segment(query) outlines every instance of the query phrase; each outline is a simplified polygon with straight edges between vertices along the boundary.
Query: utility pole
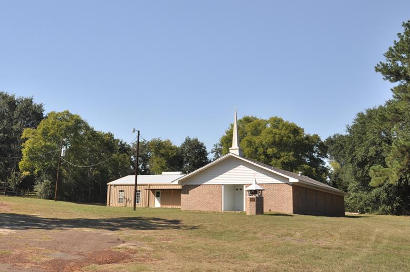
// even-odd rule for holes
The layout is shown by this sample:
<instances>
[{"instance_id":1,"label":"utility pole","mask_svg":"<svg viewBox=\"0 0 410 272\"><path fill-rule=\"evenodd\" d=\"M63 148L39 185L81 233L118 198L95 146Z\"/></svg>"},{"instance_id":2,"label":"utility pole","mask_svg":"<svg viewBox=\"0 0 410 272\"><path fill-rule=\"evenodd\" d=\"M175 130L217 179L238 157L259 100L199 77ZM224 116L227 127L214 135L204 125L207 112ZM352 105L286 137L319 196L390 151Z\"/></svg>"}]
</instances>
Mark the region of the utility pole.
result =
<instances>
[{"instance_id":1,"label":"utility pole","mask_svg":"<svg viewBox=\"0 0 410 272\"><path fill-rule=\"evenodd\" d=\"M135 169L135 178L134 193L134 197L133 206L134 212L136 209L136 205L137 189L137 185L138 167L139 149L139 144L140 132L141 131L137 130L137 139L136 152ZM140 194L140 198L141 200L141 196ZM135 133L135 128L134 131Z\"/></svg>"},{"instance_id":2,"label":"utility pole","mask_svg":"<svg viewBox=\"0 0 410 272\"><path fill-rule=\"evenodd\" d=\"M54 200L57 201L58 190L59 176L59 171L61 163L61 156L62 158L65 154L65 148L62 142L61 153L59 155L58 160L57 171L56 178L55 189L55 193Z\"/></svg>"}]
</instances>

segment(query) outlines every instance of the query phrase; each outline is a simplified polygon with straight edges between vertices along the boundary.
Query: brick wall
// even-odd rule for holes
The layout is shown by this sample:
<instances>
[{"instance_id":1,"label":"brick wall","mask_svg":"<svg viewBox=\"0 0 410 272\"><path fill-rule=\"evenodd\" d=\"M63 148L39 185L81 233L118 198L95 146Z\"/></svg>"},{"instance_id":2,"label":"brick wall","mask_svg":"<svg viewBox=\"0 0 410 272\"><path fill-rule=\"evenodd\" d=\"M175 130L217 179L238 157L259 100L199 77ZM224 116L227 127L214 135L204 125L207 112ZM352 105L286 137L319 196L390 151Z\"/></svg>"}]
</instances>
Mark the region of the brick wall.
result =
<instances>
[{"instance_id":1,"label":"brick wall","mask_svg":"<svg viewBox=\"0 0 410 272\"><path fill-rule=\"evenodd\" d=\"M293 201L294 213L301 214L319 215L332 216L344 216L345 211L344 208L344 196L334 194L312 189L300 186L294 185L293 188Z\"/></svg>"},{"instance_id":2,"label":"brick wall","mask_svg":"<svg viewBox=\"0 0 410 272\"><path fill-rule=\"evenodd\" d=\"M181 210L190 210L213 211L222 211L222 185L183 185L181 192Z\"/></svg>"},{"instance_id":3,"label":"brick wall","mask_svg":"<svg viewBox=\"0 0 410 272\"><path fill-rule=\"evenodd\" d=\"M266 190L263 191L264 203L264 212L270 212L289 213L293 213L292 186L287 184L258 184Z\"/></svg>"},{"instance_id":4,"label":"brick wall","mask_svg":"<svg viewBox=\"0 0 410 272\"><path fill-rule=\"evenodd\" d=\"M249 215L256 215L263 214L264 198L262 197L250 196L246 196L246 214Z\"/></svg>"}]
</instances>

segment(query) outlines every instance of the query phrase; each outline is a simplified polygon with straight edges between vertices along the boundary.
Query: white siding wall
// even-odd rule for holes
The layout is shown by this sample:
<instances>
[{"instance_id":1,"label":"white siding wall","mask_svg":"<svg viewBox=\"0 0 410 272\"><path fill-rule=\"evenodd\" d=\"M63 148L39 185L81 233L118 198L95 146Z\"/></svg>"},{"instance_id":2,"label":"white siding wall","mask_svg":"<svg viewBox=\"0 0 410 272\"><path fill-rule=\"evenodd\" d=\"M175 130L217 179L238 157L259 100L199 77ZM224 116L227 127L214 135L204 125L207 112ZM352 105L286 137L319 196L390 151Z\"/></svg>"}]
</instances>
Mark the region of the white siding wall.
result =
<instances>
[{"instance_id":1,"label":"white siding wall","mask_svg":"<svg viewBox=\"0 0 410 272\"><path fill-rule=\"evenodd\" d=\"M187 185L212 184L251 184L255 176L258 183L286 183L290 181L287 178L280 176L241 160L233 157L230 157L211 167L193 176L184 182L182 183Z\"/></svg>"}]
</instances>

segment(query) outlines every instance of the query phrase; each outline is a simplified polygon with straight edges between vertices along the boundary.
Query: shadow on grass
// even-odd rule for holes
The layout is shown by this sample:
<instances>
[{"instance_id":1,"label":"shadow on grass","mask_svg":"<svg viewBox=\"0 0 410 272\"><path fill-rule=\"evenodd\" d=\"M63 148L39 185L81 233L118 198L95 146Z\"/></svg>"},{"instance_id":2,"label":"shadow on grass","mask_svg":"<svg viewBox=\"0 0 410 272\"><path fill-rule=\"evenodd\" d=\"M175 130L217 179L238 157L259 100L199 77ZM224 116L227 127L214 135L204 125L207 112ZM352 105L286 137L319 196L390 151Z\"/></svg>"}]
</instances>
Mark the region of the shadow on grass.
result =
<instances>
[{"instance_id":1,"label":"shadow on grass","mask_svg":"<svg viewBox=\"0 0 410 272\"><path fill-rule=\"evenodd\" d=\"M368 217L370 216L358 215L346 215L343 217L348 218L359 218Z\"/></svg>"},{"instance_id":2,"label":"shadow on grass","mask_svg":"<svg viewBox=\"0 0 410 272\"><path fill-rule=\"evenodd\" d=\"M11 213L0 213L0 228L15 230L40 229L48 230L57 229L84 228L89 228L109 230L113 231L123 229L125 228L137 230L154 230L177 229L196 229L198 226L186 226L181 223L181 220L172 220L155 217L130 217L108 218L93 219L83 218L64 219L56 218L45 218L32 215L17 214Z\"/></svg>"},{"instance_id":3,"label":"shadow on grass","mask_svg":"<svg viewBox=\"0 0 410 272\"><path fill-rule=\"evenodd\" d=\"M264 215L273 216L286 216L284 217L289 216L294 216L292 214L288 214L274 213L264 213Z\"/></svg>"},{"instance_id":4,"label":"shadow on grass","mask_svg":"<svg viewBox=\"0 0 410 272\"><path fill-rule=\"evenodd\" d=\"M306 214L297 214L299 215L303 215L319 217L323 217L338 218L357 218L370 217L367 215L357 215L347 214L343 216L334 216L324 215ZM294 216L293 214L289 214L273 213L266 213L263 215L274 216L285 216L283 217L290 216Z\"/></svg>"}]
</instances>

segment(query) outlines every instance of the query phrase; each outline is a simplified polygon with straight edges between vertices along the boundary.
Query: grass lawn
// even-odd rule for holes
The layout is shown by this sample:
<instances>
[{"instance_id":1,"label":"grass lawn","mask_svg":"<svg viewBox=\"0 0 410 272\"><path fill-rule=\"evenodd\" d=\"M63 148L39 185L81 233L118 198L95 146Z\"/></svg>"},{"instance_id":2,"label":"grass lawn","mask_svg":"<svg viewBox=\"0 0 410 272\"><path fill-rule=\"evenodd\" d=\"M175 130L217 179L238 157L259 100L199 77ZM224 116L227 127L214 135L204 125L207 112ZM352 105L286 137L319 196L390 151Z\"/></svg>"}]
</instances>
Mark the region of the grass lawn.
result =
<instances>
[{"instance_id":1,"label":"grass lawn","mask_svg":"<svg viewBox=\"0 0 410 272\"><path fill-rule=\"evenodd\" d=\"M410 217L371 215L351 216L340 218L294 215L270 214L258 216L247 216L242 213L213 213L181 211L177 209L165 209L141 208L134 212L131 208L119 208L13 197L0 197L0 271L410 271Z\"/></svg>"}]
</instances>

